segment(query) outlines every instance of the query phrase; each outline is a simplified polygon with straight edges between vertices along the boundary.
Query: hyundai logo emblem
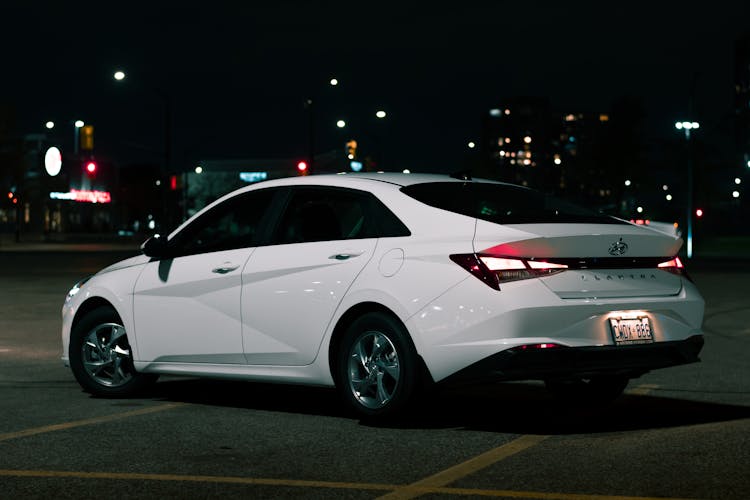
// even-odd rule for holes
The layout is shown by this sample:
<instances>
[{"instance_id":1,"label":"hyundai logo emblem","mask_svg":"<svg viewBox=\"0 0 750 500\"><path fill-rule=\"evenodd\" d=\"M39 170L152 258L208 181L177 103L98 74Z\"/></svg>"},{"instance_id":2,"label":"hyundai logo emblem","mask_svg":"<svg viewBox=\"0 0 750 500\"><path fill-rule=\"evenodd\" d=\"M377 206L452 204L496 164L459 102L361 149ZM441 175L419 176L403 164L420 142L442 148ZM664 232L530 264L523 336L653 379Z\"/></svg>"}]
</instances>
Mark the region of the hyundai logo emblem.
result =
<instances>
[{"instance_id":1,"label":"hyundai logo emblem","mask_svg":"<svg viewBox=\"0 0 750 500\"><path fill-rule=\"evenodd\" d=\"M608 253L614 256L620 256L624 255L627 251L628 247L627 243L623 242L621 237L618 241L613 243L609 248Z\"/></svg>"}]
</instances>

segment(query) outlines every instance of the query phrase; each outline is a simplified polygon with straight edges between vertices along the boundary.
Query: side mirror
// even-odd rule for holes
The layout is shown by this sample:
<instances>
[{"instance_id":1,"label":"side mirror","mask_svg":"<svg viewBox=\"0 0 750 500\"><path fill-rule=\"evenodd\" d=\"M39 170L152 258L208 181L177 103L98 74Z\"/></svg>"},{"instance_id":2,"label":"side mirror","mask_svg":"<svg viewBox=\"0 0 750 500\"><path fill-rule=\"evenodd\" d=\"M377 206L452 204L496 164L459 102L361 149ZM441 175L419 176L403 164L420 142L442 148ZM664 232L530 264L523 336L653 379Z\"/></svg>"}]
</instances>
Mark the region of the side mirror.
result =
<instances>
[{"instance_id":1,"label":"side mirror","mask_svg":"<svg viewBox=\"0 0 750 500\"><path fill-rule=\"evenodd\" d=\"M157 234L147 239L140 247L142 252L149 257L162 258L167 256L169 247L167 238Z\"/></svg>"}]
</instances>

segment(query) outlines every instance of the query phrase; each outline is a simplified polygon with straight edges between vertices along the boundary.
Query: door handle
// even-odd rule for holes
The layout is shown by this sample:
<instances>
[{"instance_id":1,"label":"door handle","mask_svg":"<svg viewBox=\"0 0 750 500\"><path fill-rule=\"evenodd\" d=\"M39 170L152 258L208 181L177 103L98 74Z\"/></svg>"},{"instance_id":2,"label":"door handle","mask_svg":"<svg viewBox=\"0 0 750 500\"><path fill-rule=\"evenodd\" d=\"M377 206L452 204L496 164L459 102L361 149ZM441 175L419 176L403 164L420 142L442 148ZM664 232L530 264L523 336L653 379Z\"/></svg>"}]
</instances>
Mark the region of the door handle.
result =
<instances>
[{"instance_id":1,"label":"door handle","mask_svg":"<svg viewBox=\"0 0 750 500\"><path fill-rule=\"evenodd\" d=\"M346 253L341 253L330 256L329 259L333 259L341 261L346 260L353 257L357 257L361 255L362 255L363 252L344 252Z\"/></svg>"},{"instance_id":2,"label":"door handle","mask_svg":"<svg viewBox=\"0 0 750 500\"><path fill-rule=\"evenodd\" d=\"M216 268L212 269L213 274L214 273L221 274L225 274L235 270L239 268L239 265L232 264L232 263L227 262Z\"/></svg>"}]
</instances>

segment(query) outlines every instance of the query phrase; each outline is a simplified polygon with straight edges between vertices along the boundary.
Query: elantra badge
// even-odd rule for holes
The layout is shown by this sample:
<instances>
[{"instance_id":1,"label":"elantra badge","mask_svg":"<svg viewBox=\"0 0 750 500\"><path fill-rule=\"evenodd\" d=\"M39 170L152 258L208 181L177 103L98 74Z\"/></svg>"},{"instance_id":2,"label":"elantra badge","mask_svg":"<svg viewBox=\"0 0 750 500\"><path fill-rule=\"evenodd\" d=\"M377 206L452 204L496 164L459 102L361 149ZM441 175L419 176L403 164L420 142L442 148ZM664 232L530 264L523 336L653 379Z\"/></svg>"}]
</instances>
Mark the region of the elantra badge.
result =
<instances>
[{"instance_id":1,"label":"elantra badge","mask_svg":"<svg viewBox=\"0 0 750 500\"><path fill-rule=\"evenodd\" d=\"M624 255L627 251L628 247L627 243L623 242L621 237L618 241L613 243L609 248L608 253L614 256L620 256Z\"/></svg>"}]
</instances>

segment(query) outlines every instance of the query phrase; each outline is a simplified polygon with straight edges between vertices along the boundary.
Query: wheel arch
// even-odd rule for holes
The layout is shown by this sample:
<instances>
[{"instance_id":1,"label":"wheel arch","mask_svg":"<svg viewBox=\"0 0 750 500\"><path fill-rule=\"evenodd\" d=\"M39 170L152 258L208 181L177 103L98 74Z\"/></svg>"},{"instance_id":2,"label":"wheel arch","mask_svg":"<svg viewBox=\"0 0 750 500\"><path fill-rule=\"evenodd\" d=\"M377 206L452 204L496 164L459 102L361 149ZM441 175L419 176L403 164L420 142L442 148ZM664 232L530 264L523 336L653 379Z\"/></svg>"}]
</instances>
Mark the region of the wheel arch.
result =
<instances>
[{"instance_id":1,"label":"wheel arch","mask_svg":"<svg viewBox=\"0 0 750 500\"><path fill-rule=\"evenodd\" d=\"M101 307L108 307L115 313L120 321L123 321L115 306L111 302L104 298L99 296L92 296L94 297L87 298L78 308L72 321L71 327L71 331L75 328L80 321L89 313L94 310Z\"/></svg>"},{"instance_id":2,"label":"wheel arch","mask_svg":"<svg viewBox=\"0 0 750 500\"><path fill-rule=\"evenodd\" d=\"M426 380L432 381L431 375L424 361L418 351L411 333L400 317L392 310L386 306L376 302L368 301L356 304L350 307L338 320L331 335L331 339L328 346L328 369L335 384L338 383L336 372L336 359L339 347L349 326L358 318L368 313L376 312L388 315L400 324L406 333L408 339L416 351L420 366L419 368Z\"/></svg>"}]
</instances>

